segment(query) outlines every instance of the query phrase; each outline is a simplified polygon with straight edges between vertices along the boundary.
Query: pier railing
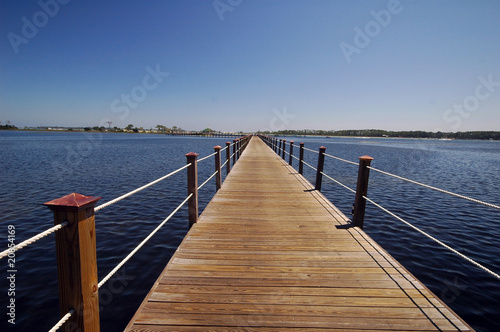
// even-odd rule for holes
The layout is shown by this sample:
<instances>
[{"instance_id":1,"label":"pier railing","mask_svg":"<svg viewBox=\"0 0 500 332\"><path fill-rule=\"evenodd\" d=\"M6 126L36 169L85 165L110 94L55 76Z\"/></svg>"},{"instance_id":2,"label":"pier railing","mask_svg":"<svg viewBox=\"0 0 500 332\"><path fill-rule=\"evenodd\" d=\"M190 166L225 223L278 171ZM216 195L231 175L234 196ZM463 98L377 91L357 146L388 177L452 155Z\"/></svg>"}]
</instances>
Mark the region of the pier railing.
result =
<instances>
[{"instance_id":1,"label":"pier railing","mask_svg":"<svg viewBox=\"0 0 500 332\"><path fill-rule=\"evenodd\" d=\"M495 209L500 210L500 206L432 186L384 171L371 166L373 158L369 156L360 156L358 163L332 155L326 153L326 147L322 146L315 150L307 148L302 141L299 145L299 157L293 155L295 141L291 141L287 143L286 139L281 139L269 136L259 135L260 138L286 163L293 167L293 159L298 160L298 173L303 175L304 165L316 172L316 177L314 185L316 190L321 191L323 176L355 195L352 210L352 225L355 227L363 228L364 224L365 211L367 202L393 217L457 255L472 264L500 280L500 275L446 244L435 237L425 232L402 218L368 197L368 188L370 169L381 174L417 185L432 190L455 197L460 198ZM324 168L325 157L353 165L357 167L357 182L356 189L351 188L323 172ZM306 151L317 154L317 166L315 167L304 161L304 151Z\"/></svg>"},{"instance_id":2,"label":"pier railing","mask_svg":"<svg viewBox=\"0 0 500 332\"><path fill-rule=\"evenodd\" d=\"M251 134L234 139L232 143L227 142L225 147L215 146L214 153L202 158L198 159L198 154L191 152L186 154L187 164L160 178L98 206L94 206L102 197L90 196L73 193L43 204L53 211L54 217L54 226L0 253L0 259L13 256L15 252L29 245L50 234L55 233L59 290L60 319L50 331L56 331L61 328L65 331L99 331L99 290L131 257L187 203L190 228L198 219L198 191L215 177L215 187L217 192L220 188L222 183L222 173L225 166L227 175L231 171L231 160L234 165L240 157L250 140ZM153 231L114 268L103 279L98 282L97 269L95 221L95 213L181 172L187 170L188 195ZM207 178L202 184L198 186L198 164L214 156L214 173ZM225 162L221 165L222 153L226 149Z\"/></svg>"}]
</instances>

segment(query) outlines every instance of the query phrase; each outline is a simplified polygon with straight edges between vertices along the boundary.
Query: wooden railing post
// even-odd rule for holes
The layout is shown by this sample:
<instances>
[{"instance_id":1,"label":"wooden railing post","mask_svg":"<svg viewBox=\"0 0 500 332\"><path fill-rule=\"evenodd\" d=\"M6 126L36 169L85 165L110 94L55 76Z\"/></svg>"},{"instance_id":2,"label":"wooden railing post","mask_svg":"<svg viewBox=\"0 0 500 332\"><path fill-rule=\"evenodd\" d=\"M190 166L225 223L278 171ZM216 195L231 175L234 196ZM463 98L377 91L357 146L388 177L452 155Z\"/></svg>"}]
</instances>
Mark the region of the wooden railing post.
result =
<instances>
[{"instance_id":1,"label":"wooden railing post","mask_svg":"<svg viewBox=\"0 0 500 332\"><path fill-rule=\"evenodd\" d=\"M303 168L304 150L304 142L302 142L300 143L299 160L299 174L303 174Z\"/></svg>"},{"instance_id":2,"label":"wooden railing post","mask_svg":"<svg viewBox=\"0 0 500 332\"><path fill-rule=\"evenodd\" d=\"M279 147L277 152L278 156L281 156L282 146L282 139L279 139Z\"/></svg>"},{"instance_id":3,"label":"wooden railing post","mask_svg":"<svg viewBox=\"0 0 500 332\"><path fill-rule=\"evenodd\" d=\"M326 147L322 146L319 149L319 151L317 169L316 179L315 190L321 191L322 181L322 174L323 170L324 162Z\"/></svg>"},{"instance_id":4,"label":"wooden railing post","mask_svg":"<svg viewBox=\"0 0 500 332\"><path fill-rule=\"evenodd\" d=\"M227 176L230 172L231 168L231 160L230 162L231 156L230 146L231 144L230 142L226 142L226 164Z\"/></svg>"},{"instance_id":5,"label":"wooden railing post","mask_svg":"<svg viewBox=\"0 0 500 332\"><path fill-rule=\"evenodd\" d=\"M217 172L216 176L215 174L216 184L216 191L218 191L221 187L221 178L222 180L221 173L221 158L220 154L221 146L216 146L214 147L215 155L215 172Z\"/></svg>"},{"instance_id":6,"label":"wooden railing post","mask_svg":"<svg viewBox=\"0 0 500 332\"><path fill-rule=\"evenodd\" d=\"M373 158L366 155L359 157L359 166L357 184L357 188L355 197L355 201L353 211L353 221L354 225L363 229L366 201L362 196L367 196L368 183L369 179L369 171L370 169L366 166L370 166L371 162Z\"/></svg>"},{"instance_id":7,"label":"wooden railing post","mask_svg":"<svg viewBox=\"0 0 500 332\"><path fill-rule=\"evenodd\" d=\"M237 144L237 139L233 139L233 166L234 166L236 162L236 158Z\"/></svg>"},{"instance_id":8,"label":"wooden railing post","mask_svg":"<svg viewBox=\"0 0 500 332\"><path fill-rule=\"evenodd\" d=\"M239 161L241 154L241 146L242 146L241 142L242 142L241 138L238 138L237 141L237 158Z\"/></svg>"},{"instance_id":9,"label":"wooden railing post","mask_svg":"<svg viewBox=\"0 0 500 332\"><path fill-rule=\"evenodd\" d=\"M96 240L94 206L101 197L86 196L75 193L44 203L53 211L55 225L68 221L68 225L56 232L56 246L59 287L59 300L61 317L65 315L73 308L74 313L62 327L63 331L100 331L99 313L98 279L96 257Z\"/></svg>"},{"instance_id":10,"label":"wooden railing post","mask_svg":"<svg viewBox=\"0 0 500 332\"><path fill-rule=\"evenodd\" d=\"M283 160L285 160L285 155L286 145L286 141L284 138L283 142L282 157Z\"/></svg>"},{"instance_id":11,"label":"wooden railing post","mask_svg":"<svg viewBox=\"0 0 500 332\"><path fill-rule=\"evenodd\" d=\"M294 141L290 141L290 152L289 161L289 165L292 166L292 164L293 156L292 158L293 152L293 147Z\"/></svg>"},{"instance_id":12,"label":"wooden railing post","mask_svg":"<svg viewBox=\"0 0 500 332\"><path fill-rule=\"evenodd\" d=\"M273 138L273 149L276 154L277 148L277 139L275 138Z\"/></svg>"},{"instance_id":13,"label":"wooden railing post","mask_svg":"<svg viewBox=\"0 0 500 332\"><path fill-rule=\"evenodd\" d=\"M199 154L191 152L186 154L187 160L187 164L191 164L187 169L187 177L188 195L193 194L193 195L188 201L188 208L189 228L191 228L193 224L197 222L198 218L198 181L197 162L197 158Z\"/></svg>"},{"instance_id":14,"label":"wooden railing post","mask_svg":"<svg viewBox=\"0 0 500 332\"><path fill-rule=\"evenodd\" d=\"M244 151L246 148L247 144L248 136L246 136L242 138L241 148L240 157L241 155Z\"/></svg>"},{"instance_id":15,"label":"wooden railing post","mask_svg":"<svg viewBox=\"0 0 500 332\"><path fill-rule=\"evenodd\" d=\"M239 158L239 146L240 140L238 137L236 140L236 145L235 143L236 149L236 160L240 159Z\"/></svg>"}]
</instances>

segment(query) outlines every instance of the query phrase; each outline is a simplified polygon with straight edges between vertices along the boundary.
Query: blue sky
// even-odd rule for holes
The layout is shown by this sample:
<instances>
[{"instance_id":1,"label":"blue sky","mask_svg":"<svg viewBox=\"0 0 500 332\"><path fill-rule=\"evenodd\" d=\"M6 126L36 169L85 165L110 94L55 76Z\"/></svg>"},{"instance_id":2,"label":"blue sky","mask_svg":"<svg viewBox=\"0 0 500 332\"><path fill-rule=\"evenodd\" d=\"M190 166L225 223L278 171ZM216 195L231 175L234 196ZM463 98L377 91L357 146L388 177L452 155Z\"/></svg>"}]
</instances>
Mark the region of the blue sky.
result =
<instances>
[{"instance_id":1,"label":"blue sky","mask_svg":"<svg viewBox=\"0 0 500 332\"><path fill-rule=\"evenodd\" d=\"M500 0L469 1L455 0L429 1L389 0L381 1L259 0L113 1L51 0L31 1L3 0L0 4L0 120L19 126L96 126L111 120L113 126L124 127L129 124L150 129L158 124L193 130L208 128L225 131L248 131L290 129L365 129L447 131L500 130Z\"/></svg>"}]
</instances>

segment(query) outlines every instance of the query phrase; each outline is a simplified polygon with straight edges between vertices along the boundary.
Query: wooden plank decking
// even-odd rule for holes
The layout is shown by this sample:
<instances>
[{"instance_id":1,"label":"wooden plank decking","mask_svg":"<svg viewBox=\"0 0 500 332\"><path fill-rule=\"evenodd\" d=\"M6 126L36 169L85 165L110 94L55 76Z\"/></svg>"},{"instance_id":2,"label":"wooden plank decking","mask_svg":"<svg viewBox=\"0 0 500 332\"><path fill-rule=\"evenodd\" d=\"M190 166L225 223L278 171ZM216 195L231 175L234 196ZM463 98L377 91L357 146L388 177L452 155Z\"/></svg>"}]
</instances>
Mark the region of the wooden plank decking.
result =
<instances>
[{"instance_id":1,"label":"wooden plank decking","mask_svg":"<svg viewBox=\"0 0 500 332\"><path fill-rule=\"evenodd\" d=\"M127 327L126 331L161 331L294 330L397 331L471 331L470 327L466 324L359 228L348 228L347 218L292 168L287 165L258 138L254 137L218 192L202 214L198 223L193 226Z\"/></svg>"}]
</instances>

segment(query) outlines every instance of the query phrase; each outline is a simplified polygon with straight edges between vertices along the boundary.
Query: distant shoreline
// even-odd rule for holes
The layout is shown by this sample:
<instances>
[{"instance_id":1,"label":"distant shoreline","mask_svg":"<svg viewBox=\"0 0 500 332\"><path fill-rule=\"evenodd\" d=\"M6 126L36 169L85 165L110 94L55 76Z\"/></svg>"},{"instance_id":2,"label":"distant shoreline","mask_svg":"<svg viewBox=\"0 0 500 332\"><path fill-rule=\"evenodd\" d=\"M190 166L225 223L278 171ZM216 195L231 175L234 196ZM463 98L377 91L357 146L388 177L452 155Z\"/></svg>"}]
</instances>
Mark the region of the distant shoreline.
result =
<instances>
[{"instance_id":1,"label":"distant shoreline","mask_svg":"<svg viewBox=\"0 0 500 332\"><path fill-rule=\"evenodd\" d=\"M260 132L259 134L268 135L278 137L293 137L332 138L336 137L345 138L363 138L367 139L374 138L392 138L423 139L452 140L489 140L500 141L500 131L478 131L458 132L454 133L450 132L437 133L420 131L394 131L372 130L351 130L337 131L333 132L329 131L312 130L310 131L292 131L265 133ZM134 128L134 130L118 129L109 129L99 130L80 128L59 128L53 129L49 128L0 128L0 130L35 132L53 132L76 133L95 133L152 134L179 136L194 136L232 134L239 134L244 135L250 133L236 132L222 132L214 131L210 132L196 131L181 131L177 132L167 131L159 131L151 129L140 129Z\"/></svg>"}]
</instances>

